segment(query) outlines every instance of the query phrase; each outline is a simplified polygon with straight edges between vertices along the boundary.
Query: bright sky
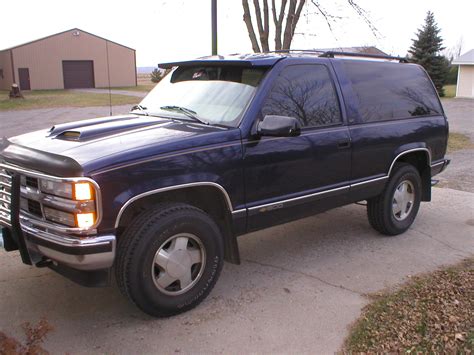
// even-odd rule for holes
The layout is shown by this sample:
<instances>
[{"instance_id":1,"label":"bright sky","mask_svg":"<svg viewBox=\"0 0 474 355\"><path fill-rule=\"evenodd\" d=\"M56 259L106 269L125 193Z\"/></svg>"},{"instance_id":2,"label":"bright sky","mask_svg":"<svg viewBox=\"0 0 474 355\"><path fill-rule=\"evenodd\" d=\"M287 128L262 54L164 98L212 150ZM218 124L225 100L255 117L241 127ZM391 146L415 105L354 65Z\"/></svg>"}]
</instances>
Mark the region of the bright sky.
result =
<instances>
[{"instance_id":1,"label":"bright sky","mask_svg":"<svg viewBox=\"0 0 474 355\"><path fill-rule=\"evenodd\" d=\"M136 49L138 66L154 66L159 62L192 58L210 54L211 46L210 0L136 0L132 1L116 0L96 0L66 1L42 0L23 0L19 1L2 1L2 19L0 23L0 49L9 47L65 30L76 27ZM446 47L454 47L462 38L463 44L463 53L474 48L474 0L390 0L357 0L358 4L370 13L370 18L381 34L377 39L358 15L346 5L346 0L319 0L329 12L343 18L333 25L333 34L329 31L324 19L315 13L315 8L309 0L298 25L292 48L323 48L374 45L390 54L405 56L416 31L423 23L427 10L434 11ZM251 46L242 16L241 0L218 0L218 34L219 54L251 52Z\"/></svg>"}]
</instances>

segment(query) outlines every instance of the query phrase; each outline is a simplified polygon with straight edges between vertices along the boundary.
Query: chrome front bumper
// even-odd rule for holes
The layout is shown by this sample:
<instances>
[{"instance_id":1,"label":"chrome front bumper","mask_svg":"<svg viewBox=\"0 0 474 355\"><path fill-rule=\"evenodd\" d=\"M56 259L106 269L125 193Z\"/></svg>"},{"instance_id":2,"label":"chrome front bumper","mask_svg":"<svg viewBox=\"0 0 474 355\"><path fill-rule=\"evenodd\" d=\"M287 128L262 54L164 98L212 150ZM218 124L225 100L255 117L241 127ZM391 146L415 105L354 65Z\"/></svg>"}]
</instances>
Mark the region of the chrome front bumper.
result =
<instances>
[{"instance_id":1,"label":"chrome front bumper","mask_svg":"<svg viewBox=\"0 0 474 355\"><path fill-rule=\"evenodd\" d=\"M62 264L74 269L83 270L94 270L110 268L113 264L116 250L116 239L115 235L103 235L83 237L75 237L71 236L54 234L47 230L43 230L36 227L20 216L20 223L30 257L39 254L51 260L53 263Z\"/></svg>"}]
</instances>

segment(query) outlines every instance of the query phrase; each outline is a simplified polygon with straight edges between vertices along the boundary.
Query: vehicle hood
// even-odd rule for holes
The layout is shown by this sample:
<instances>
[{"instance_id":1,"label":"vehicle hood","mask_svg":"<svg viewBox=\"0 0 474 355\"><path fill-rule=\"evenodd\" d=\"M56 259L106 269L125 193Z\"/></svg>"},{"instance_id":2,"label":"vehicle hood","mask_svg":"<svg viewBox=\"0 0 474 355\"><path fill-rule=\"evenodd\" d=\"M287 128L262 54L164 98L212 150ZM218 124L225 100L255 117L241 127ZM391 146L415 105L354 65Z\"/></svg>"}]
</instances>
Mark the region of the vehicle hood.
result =
<instances>
[{"instance_id":1,"label":"vehicle hood","mask_svg":"<svg viewBox=\"0 0 474 355\"><path fill-rule=\"evenodd\" d=\"M105 117L56 125L46 130L41 130L7 139L3 138L0 143L0 158L6 162L59 176L70 175L89 175L96 171L121 164L167 153L220 143L240 138L240 133L238 129L230 129L157 117L130 114L119 116Z\"/></svg>"}]
</instances>

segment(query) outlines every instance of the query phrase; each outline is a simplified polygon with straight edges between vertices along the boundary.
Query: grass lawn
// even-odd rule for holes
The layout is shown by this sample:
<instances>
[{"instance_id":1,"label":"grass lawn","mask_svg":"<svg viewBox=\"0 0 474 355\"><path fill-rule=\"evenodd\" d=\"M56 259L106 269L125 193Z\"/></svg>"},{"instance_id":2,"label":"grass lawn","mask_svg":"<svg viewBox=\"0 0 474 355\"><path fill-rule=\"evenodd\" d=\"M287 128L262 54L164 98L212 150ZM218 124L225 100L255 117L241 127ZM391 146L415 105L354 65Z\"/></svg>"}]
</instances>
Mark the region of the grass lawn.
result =
<instances>
[{"instance_id":1,"label":"grass lawn","mask_svg":"<svg viewBox=\"0 0 474 355\"><path fill-rule=\"evenodd\" d=\"M447 147L448 153L450 153L458 150L467 149L474 149L474 143L472 142L471 141L469 137L463 134L454 132L450 132L449 134L448 143L448 149Z\"/></svg>"},{"instance_id":2,"label":"grass lawn","mask_svg":"<svg viewBox=\"0 0 474 355\"><path fill-rule=\"evenodd\" d=\"M455 97L456 93L456 85L446 85L444 86L445 96L443 97L447 98L451 98Z\"/></svg>"},{"instance_id":3,"label":"grass lawn","mask_svg":"<svg viewBox=\"0 0 474 355\"><path fill-rule=\"evenodd\" d=\"M127 87L115 87L111 89L114 90L124 90L129 91L148 92L152 90L156 84L152 83L150 84L138 84L137 86Z\"/></svg>"},{"instance_id":4,"label":"grass lawn","mask_svg":"<svg viewBox=\"0 0 474 355\"><path fill-rule=\"evenodd\" d=\"M425 353L471 354L474 347L474 257L455 266L426 275L414 278L395 292L374 295L374 301L364 308L363 314L353 327L349 336L346 340L345 351L349 353Z\"/></svg>"},{"instance_id":5,"label":"grass lawn","mask_svg":"<svg viewBox=\"0 0 474 355\"><path fill-rule=\"evenodd\" d=\"M33 109L57 107L78 107L105 106L109 106L109 94L104 94L87 93L67 90L47 90L29 91L23 92L25 99L10 99L8 96L8 91L0 90L0 111L11 110ZM136 104L142 100L138 97L135 97L123 95L112 95L112 105Z\"/></svg>"}]
</instances>

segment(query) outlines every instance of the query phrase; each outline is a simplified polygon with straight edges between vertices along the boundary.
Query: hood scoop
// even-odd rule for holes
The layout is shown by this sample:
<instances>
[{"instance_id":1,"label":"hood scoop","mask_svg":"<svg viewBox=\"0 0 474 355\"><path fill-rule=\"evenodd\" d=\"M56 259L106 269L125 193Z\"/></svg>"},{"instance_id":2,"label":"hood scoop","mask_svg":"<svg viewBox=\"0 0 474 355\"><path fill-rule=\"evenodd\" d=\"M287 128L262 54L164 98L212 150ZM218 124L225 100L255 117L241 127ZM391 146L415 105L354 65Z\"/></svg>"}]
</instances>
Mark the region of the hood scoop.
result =
<instances>
[{"instance_id":1,"label":"hood scoop","mask_svg":"<svg viewBox=\"0 0 474 355\"><path fill-rule=\"evenodd\" d=\"M47 137L70 141L84 141L108 136L121 133L162 123L170 122L168 120L147 116L120 116L82 121L58 125L51 128Z\"/></svg>"}]
</instances>

